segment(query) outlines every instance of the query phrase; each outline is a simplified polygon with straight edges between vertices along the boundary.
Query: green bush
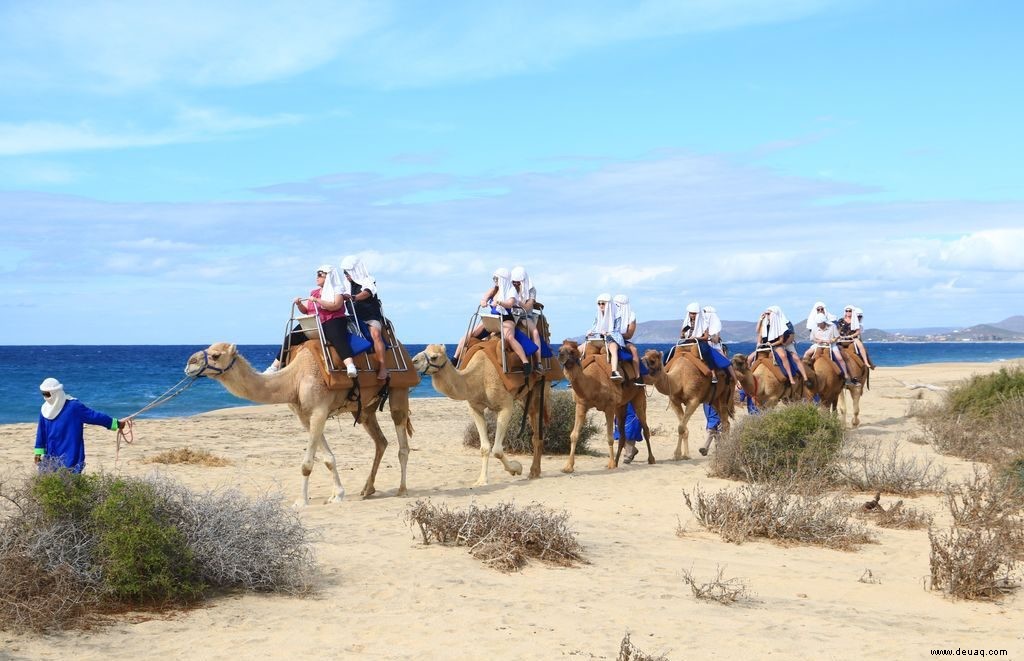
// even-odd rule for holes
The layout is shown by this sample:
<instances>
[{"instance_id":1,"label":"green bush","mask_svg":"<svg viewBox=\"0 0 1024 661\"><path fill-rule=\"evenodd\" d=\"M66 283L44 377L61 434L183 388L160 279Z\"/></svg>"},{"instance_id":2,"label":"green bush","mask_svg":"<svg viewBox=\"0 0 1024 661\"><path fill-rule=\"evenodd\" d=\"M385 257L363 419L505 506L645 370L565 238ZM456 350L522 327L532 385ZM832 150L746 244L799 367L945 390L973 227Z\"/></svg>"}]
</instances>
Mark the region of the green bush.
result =
<instances>
[{"instance_id":1,"label":"green bush","mask_svg":"<svg viewBox=\"0 0 1024 661\"><path fill-rule=\"evenodd\" d=\"M568 454L571 446L570 435L574 425L576 403L570 390L548 390L545 394L546 402L549 412L549 421L544 431L544 452L550 454ZM528 421L523 425L524 412L521 404L516 402L503 446L506 452L512 454L533 454L532 431ZM576 450L577 454L587 454L589 440L600 430L588 417L580 431ZM464 431L464 445L475 448L481 447L478 431L474 422L470 421ZM488 437L493 440L496 429L496 417L489 410L486 415Z\"/></svg>"},{"instance_id":2,"label":"green bush","mask_svg":"<svg viewBox=\"0 0 1024 661\"><path fill-rule=\"evenodd\" d=\"M96 504L100 484L96 476L77 474L62 469L54 472L44 473L34 480L32 487L33 494L47 518L64 521L69 520L79 521L86 519Z\"/></svg>"},{"instance_id":3,"label":"green bush","mask_svg":"<svg viewBox=\"0 0 1024 661\"><path fill-rule=\"evenodd\" d=\"M756 481L770 480L796 473L824 477L831 470L843 445L844 437L842 422L834 415L823 411L813 404L791 404L743 419L720 444L711 464L711 475Z\"/></svg>"},{"instance_id":4,"label":"green bush","mask_svg":"<svg viewBox=\"0 0 1024 661\"><path fill-rule=\"evenodd\" d=\"M152 486L144 482L119 479L111 480L106 497L92 510L91 517L97 531L99 561L103 569L104 584L116 598L137 602L188 601L201 596L204 586L197 578L196 563L181 531L167 521L167 515L160 511L160 503Z\"/></svg>"},{"instance_id":5,"label":"green bush","mask_svg":"<svg viewBox=\"0 0 1024 661\"><path fill-rule=\"evenodd\" d=\"M1024 398L1024 369L1017 367L1013 368L1002 368L997 372L984 375L977 375L950 390L947 395L946 402L950 412L955 415L969 417L973 419L985 419L991 417L994 411L1007 400Z\"/></svg>"}]
</instances>

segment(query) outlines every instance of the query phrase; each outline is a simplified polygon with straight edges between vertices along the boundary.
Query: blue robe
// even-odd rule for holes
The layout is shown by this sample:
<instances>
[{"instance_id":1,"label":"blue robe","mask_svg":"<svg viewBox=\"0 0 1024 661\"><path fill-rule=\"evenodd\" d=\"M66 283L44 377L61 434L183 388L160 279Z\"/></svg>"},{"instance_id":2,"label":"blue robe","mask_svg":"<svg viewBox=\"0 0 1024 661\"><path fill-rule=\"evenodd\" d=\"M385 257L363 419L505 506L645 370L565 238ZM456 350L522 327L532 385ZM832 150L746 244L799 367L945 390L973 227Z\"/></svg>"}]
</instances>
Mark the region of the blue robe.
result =
<instances>
[{"instance_id":1,"label":"blue robe","mask_svg":"<svg viewBox=\"0 0 1024 661\"><path fill-rule=\"evenodd\" d=\"M58 460L65 467L75 473L80 473L84 469L85 461L84 434L84 424L92 424L113 430L117 429L114 419L107 415L93 410L83 404L78 400L69 398L58 415L52 421L40 414L37 430L37 437L35 447L37 454L44 454Z\"/></svg>"}]
</instances>

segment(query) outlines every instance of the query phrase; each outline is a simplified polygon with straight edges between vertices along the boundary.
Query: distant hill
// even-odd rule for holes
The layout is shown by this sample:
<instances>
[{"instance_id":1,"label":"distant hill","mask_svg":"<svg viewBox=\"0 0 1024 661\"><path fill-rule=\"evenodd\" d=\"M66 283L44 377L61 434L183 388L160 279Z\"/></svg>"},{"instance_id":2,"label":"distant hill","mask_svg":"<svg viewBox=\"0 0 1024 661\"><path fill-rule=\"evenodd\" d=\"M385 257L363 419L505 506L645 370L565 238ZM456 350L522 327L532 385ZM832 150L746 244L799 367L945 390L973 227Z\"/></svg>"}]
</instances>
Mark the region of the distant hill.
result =
<instances>
[{"instance_id":1,"label":"distant hill","mask_svg":"<svg viewBox=\"0 0 1024 661\"><path fill-rule=\"evenodd\" d=\"M954 331L947 336L950 340L993 341L1024 341L1024 332L1017 332L989 324L981 324Z\"/></svg>"},{"instance_id":2,"label":"distant hill","mask_svg":"<svg viewBox=\"0 0 1024 661\"><path fill-rule=\"evenodd\" d=\"M638 322L636 331L632 341L637 344L657 344L672 343L677 340L683 323L681 319L674 320L657 320ZM723 321L722 337L724 342L751 341L756 331L756 323L744 321Z\"/></svg>"},{"instance_id":3,"label":"distant hill","mask_svg":"<svg viewBox=\"0 0 1024 661\"><path fill-rule=\"evenodd\" d=\"M1020 315L1015 315L996 323L988 324L998 328L1012 331L1020 333L1024 333L1024 316Z\"/></svg>"}]
</instances>

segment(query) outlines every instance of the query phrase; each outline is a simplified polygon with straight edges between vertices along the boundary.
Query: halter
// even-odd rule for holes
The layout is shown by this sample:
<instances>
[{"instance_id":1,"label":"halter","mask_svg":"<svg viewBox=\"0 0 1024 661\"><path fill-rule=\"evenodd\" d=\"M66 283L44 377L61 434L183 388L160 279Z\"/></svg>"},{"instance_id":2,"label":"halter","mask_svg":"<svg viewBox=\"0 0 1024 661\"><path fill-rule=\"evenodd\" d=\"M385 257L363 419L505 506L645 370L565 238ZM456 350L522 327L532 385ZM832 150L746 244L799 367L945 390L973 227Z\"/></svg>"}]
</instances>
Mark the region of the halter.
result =
<instances>
[{"instance_id":1,"label":"halter","mask_svg":"<svg viewBox=\"0 0 1024 661\"><path fill-rule=\"evenodd\" d=\"M220 375L231 369L234 365L238 356L236 352L228 366L222 369L210 364L207 350L203 350L203 365L199 372L194 375L197 378L201 376L205 376L208 371L216 375Z\"/></svg>"},{"instance_id":2,"label":"halter","mask_svg":"<svg viewBox=\"0 0 1024 661\"><path fill-rule=\"evenodd\" d=\"M445 365L447 361L447 356L444 357L440 362L435 364L428 356L426 360L427 366L419 373L422 375L426 375L430 374L429 369L434 367L434 372L439 372Z\"/></svg>"}]
</instances>

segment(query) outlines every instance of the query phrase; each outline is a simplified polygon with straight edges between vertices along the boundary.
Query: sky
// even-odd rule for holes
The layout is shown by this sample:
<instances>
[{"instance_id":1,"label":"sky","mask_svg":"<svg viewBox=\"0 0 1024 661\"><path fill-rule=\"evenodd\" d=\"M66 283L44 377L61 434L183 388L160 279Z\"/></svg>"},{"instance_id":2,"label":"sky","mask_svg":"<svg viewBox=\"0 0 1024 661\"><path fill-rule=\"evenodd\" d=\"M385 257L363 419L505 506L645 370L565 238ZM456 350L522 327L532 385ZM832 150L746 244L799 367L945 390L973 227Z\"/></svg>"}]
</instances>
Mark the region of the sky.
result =
<instances>
[{"instance_id":1,"label":"sky","mask_svg":"<svg viewBox=\"0 0 1024 661\"><path fill-rule=\"evenodd\" d=\"M681 318L688 302L714 305L723 319L753 321L767 305L778 304L796 321L820 299L834 311L857 304L870 328L964 326L1024 314L1024 149L1023 4L1010 0L725 0L353 2L104 2L2 0L0 18L0 344L137 344L276 343L284 333L293 297L309 294L317 266L358 254L376 278L386 313L406 343L454 342L465 328L496 267L525 266L544 304L555 339L582 334L593 320L597 293L627 294L640 321Z\"/></svg>"}]
</instances>

